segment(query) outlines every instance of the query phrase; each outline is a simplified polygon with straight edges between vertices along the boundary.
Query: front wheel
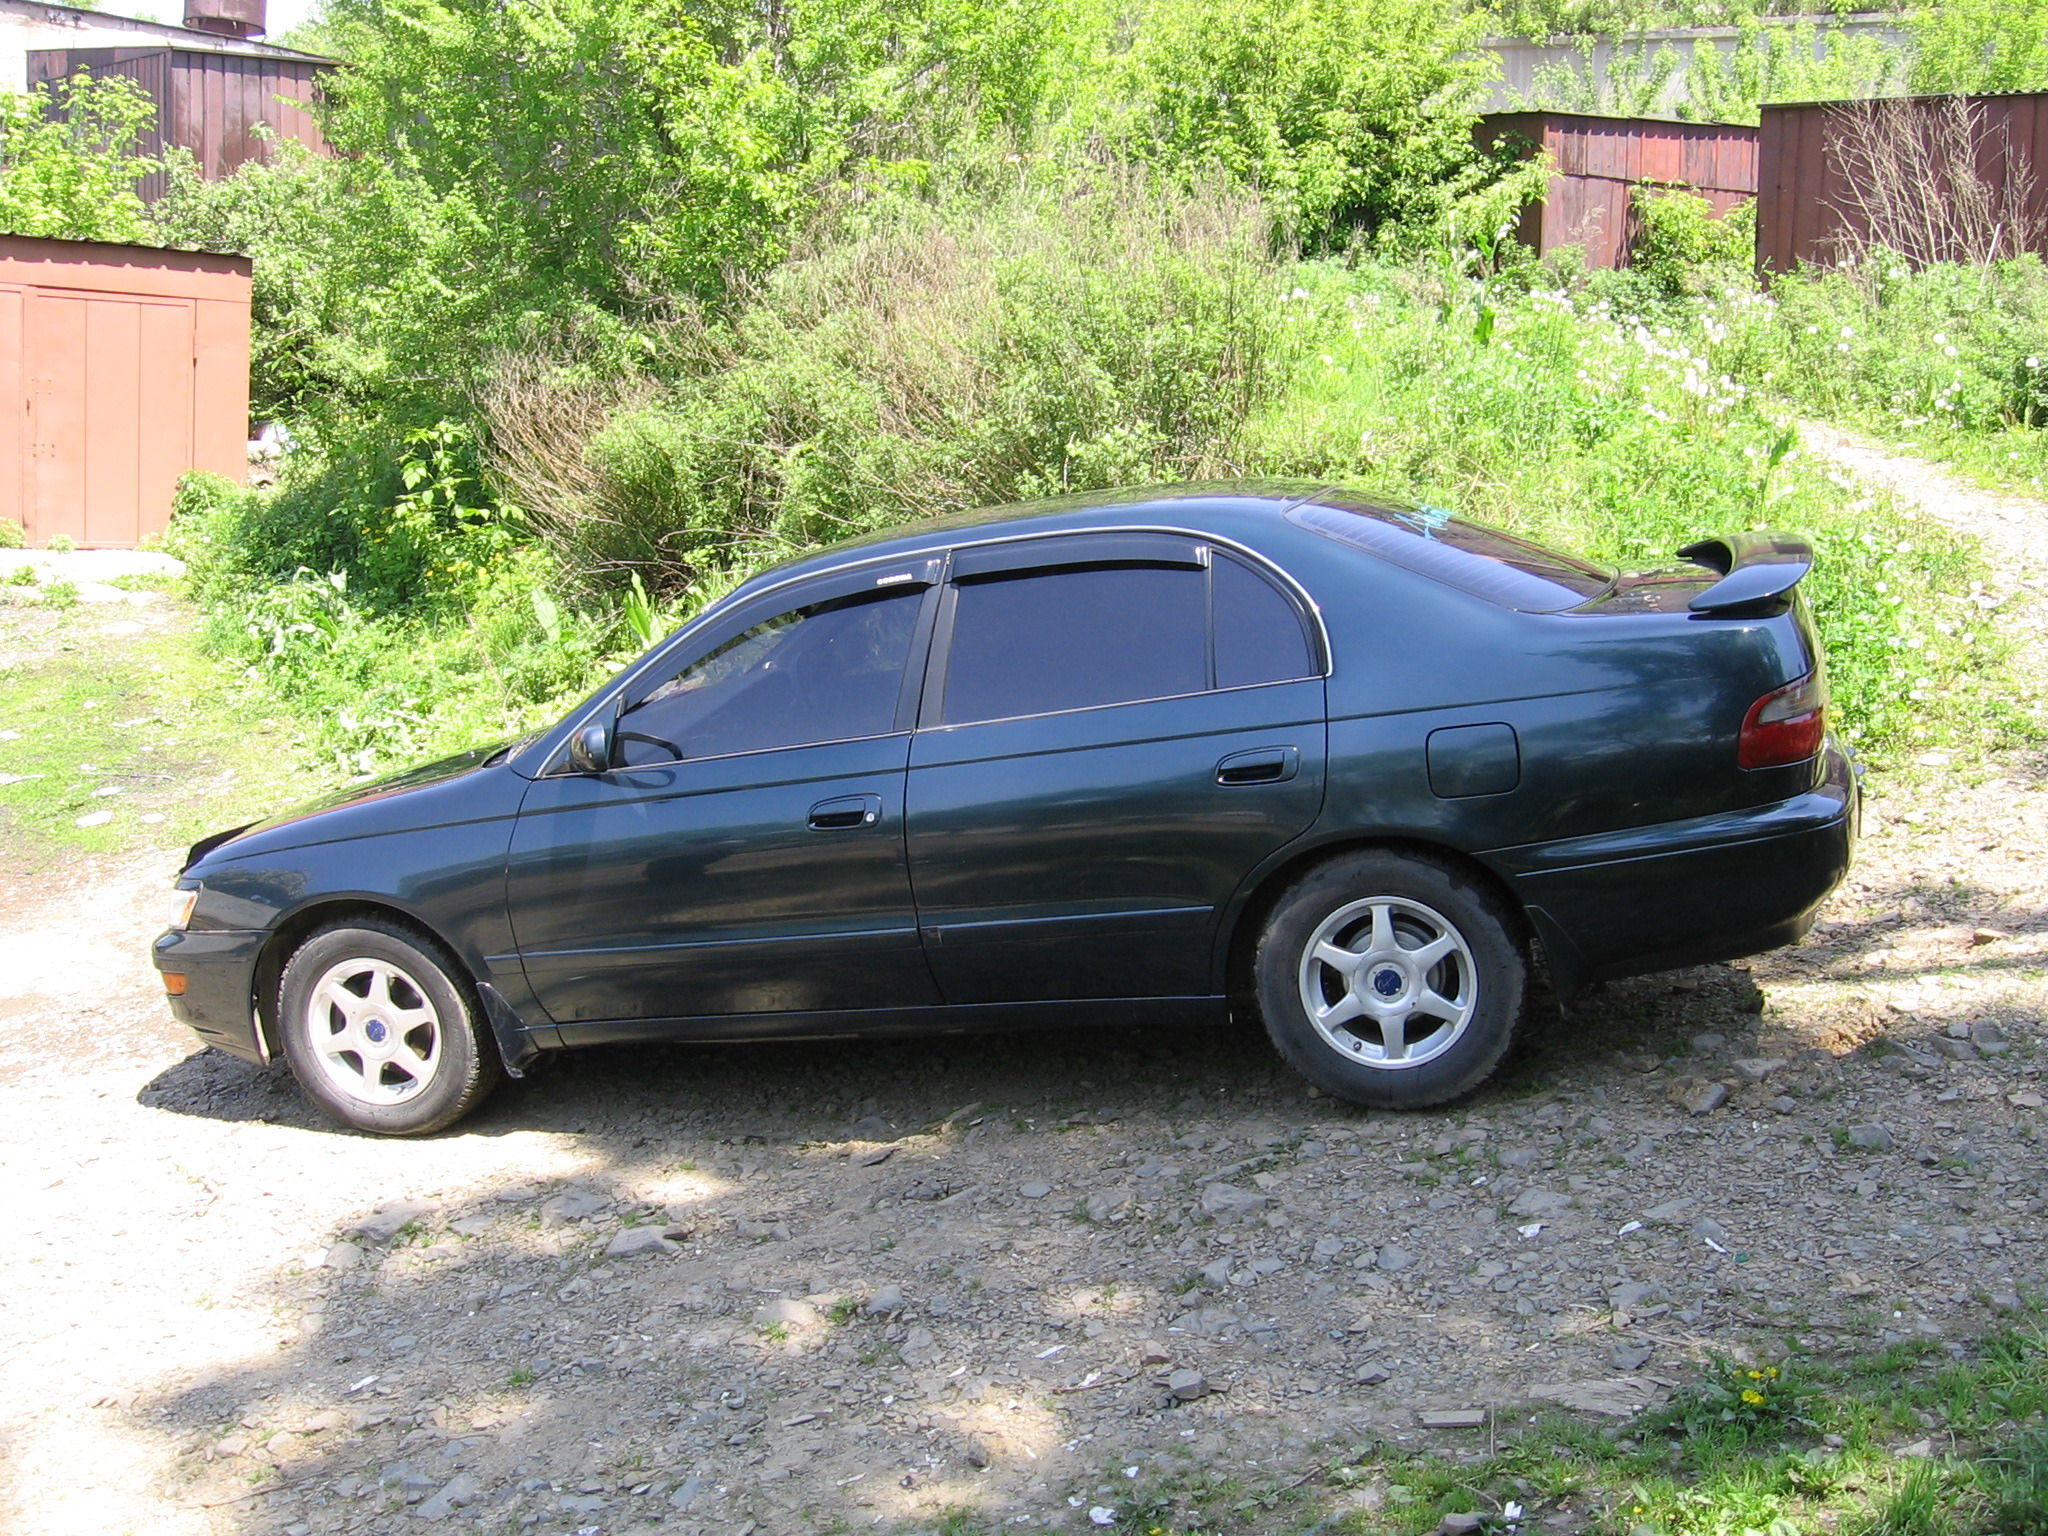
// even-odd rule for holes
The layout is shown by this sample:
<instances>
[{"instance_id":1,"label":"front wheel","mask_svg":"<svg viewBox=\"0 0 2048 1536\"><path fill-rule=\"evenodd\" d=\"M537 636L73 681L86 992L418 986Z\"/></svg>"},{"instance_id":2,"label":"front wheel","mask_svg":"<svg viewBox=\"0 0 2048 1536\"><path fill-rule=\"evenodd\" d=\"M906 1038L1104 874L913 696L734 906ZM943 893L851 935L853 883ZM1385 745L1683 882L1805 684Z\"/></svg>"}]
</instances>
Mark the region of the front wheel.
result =
<instances>
[{"instance_id":1,"label":"front wheel","mask_svg":"<svg viewBox=\"0 0 2048 1536\"><path fill-rule=\"evenodd\" d=\"M318 931L293 954L280 980L279 1019L285 1056L302 1089L331 1117L360 1130L386 1135L417 1136L440 1130L468 1113L495 1087L502 1069L470 989L455 962L424 936L372 917Z\"/></svg>"},{"instance_id":2,"label":"front wheel","mask_svg":"<svg viewBox=\"0 0 2048 1536\"><path fill-rule=\"evenodd\" d=\"M1473 1090L1493 1072L1510 1048L1525 1008L1528 965L1518 926L1493 893L1449 862L1373 849L1338 857L1310 872L1283 896L1268 920L1256 951L1255 972L1260 1011L1277 1050L1309 1081L1337 1098L1372 1107L1417 1108L1446 1102Z\"/></svg>"}]
</instances>

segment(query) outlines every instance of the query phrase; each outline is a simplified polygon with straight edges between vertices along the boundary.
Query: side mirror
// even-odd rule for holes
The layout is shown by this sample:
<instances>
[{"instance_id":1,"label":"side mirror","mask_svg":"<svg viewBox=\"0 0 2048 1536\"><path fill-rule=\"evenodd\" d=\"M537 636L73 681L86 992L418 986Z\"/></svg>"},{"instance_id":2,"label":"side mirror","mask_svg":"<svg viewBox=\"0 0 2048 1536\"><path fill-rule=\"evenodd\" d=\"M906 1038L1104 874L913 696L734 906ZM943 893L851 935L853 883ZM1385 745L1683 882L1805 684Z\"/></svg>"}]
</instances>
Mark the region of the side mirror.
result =
<instances>
[{"instance_id":1,"label":"side mirror","mask_svg":"<svg viewBox=\"0 0 2048 1536\"><path fill-rule=\"evenodd\" d=\"M613 733L611 721L589 723L574 734L570 742L568 755L571 766L577 773L595 775L607 772L612 765Z\"/></svg>"}]
</instances>

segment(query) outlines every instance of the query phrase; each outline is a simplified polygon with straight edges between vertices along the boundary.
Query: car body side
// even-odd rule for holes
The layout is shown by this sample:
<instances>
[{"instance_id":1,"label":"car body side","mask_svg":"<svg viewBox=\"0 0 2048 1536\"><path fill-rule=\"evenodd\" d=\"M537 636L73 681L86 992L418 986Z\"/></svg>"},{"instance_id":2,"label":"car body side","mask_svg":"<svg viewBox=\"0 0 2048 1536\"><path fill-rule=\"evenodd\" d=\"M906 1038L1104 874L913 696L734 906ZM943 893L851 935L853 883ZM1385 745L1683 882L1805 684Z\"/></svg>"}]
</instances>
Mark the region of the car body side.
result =
<instances>
[{"instance_id":1,"label":"car body side","mask_svg":"<svg viewBox=\"0 0 2048 1536\"><path fill-rule=\"evenodd\" d=\"M1280 573L1302 602L1326 650L1315 744L1322 793L1304 828L1253 866L1209 918L1209 985L1202 997L1130 1000L1129 1018L1193 1009L1221 1016L1262 911L1300 870L1340 849L1378 843L1432 851L1478 869L1525 919L1564 995L1593 980L1750 954L1797 938L1848 865L1856 808L1855 780L1833 739L1809 762L1753 771L1733 767L1735 729L1754 700L1819 664L1802 606L1796 601L1750 617L1688 616L1683 599L1715 577L1665 583L1638 611L1519 612L1397 566L1282 516L1316 487L1260 485L953 517L801 559L758 577L602 688L557 726L497 757L474 752L244 832L202 853L180 882L201 892L188 926L157 941L155 963L187 978L173 1010L205 1040L250 1061L269 1059L277 969L299 936L354 909L391 912L440 938L472 976L509 1067L567 1043L616 1038L739 1038L1012 1026L1061 1018L1062 1003L766 1012L642 1021L612 1031L549 1018L529 984L507 914L508 857L516 823L538 780L558 772L573 731L669 665L738 608L831 572L939 555L973 543L1114 528L1171 532L1210 543ZM1093 998L1098 1018L1118 1000Z\"/></svg>"}]
</instances>

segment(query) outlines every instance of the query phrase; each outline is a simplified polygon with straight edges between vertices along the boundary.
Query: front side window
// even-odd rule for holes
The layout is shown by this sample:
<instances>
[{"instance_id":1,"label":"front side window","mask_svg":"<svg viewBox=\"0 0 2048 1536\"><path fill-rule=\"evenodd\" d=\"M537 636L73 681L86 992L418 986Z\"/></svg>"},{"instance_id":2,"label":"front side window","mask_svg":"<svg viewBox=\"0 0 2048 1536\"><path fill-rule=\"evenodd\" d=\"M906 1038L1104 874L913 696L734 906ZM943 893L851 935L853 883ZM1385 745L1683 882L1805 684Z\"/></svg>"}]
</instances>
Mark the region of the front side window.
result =
<instances>
[{"instance_id":1,"label":"front side window","mask_svg":"<svg viewBox=\"0 0 2048 1536\"><path fill-rule=\"evenodd\" d=\"M911 592L879 596L864 594L797 608L763 621L730 638L649 693L620 717L616 753L619 763L629 767L884 734L894 729L903 672L909 656L921 593Z\"/></svg>"},{"instance_id":2,"label":"front side window","mask_svg":"<svg viewBox=\"0 0 2048 1536\"><path fill-rule=\"evenodd\" d=\"M1032 573L958 585L942 715L949 725L1008 718L1201 692L1208 684L1206 570L1180 567L1114 567Z\"/></svg>"}]
</instances>

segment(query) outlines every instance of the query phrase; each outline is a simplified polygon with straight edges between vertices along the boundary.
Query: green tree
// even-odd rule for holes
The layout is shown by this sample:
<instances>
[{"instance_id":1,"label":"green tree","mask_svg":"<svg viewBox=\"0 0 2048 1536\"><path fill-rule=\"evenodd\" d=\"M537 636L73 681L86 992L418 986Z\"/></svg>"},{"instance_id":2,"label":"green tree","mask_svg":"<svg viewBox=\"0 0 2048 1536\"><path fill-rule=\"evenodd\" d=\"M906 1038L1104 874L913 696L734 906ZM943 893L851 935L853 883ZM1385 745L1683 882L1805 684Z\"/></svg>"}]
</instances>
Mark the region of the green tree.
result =
<instances>
[{"instance_id":1,"label":"green tree","mask_svg":"<svg viewBox=\"0 0 2048 1536\"><path fill-rule=\"evenodd\" d=\"M136 190L136 179L156 169L158 163L138 153L138 144L153 122L154 107L138 85L124 77L94 78L82 76L20 94L0 90L0 232L47 237L141 243L152 238L145 207Z\"/></svg>"},{"instance_id":2,"label":"green tree","mask_svg":"<svg viewBox=\"0 0 2048 1536\"><path fill-rule=\"evenodd\" d=\"M1342 245L1355 236L1428 221L1473 168L1472 119L1492 62L1469 52L1483 32L1483 18L1448 0L1160 0L1144 17L1125 69L1135 143L1146 159L1186 175L1224 174L1256 190L1311 248Z\"/></svg>"},{"instance_id":3,"label":"green tree","mask_svg":"<svg viewBox=\"0 0 2048 1536\"><path fill-rule=\"evenodd\" d=\"M1939 0L1913 12L1908 21L1918 50L1912 80L1916 89L1928 92L1984 92L2038 90L2048 86L2048 0Z\"/></svg>"}]
</instances>

